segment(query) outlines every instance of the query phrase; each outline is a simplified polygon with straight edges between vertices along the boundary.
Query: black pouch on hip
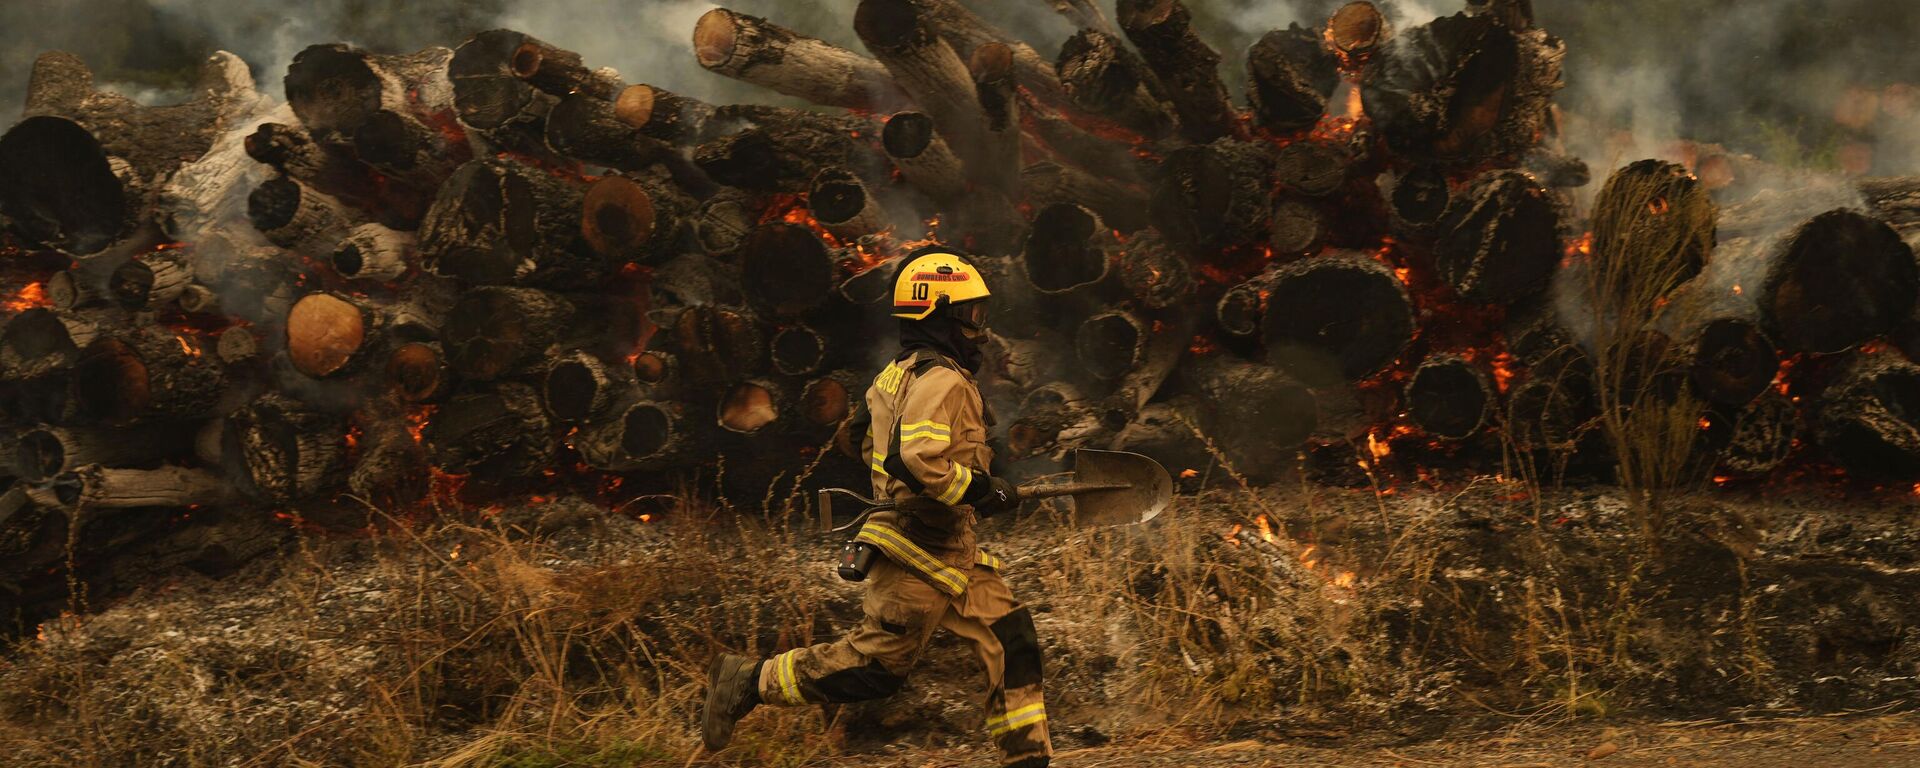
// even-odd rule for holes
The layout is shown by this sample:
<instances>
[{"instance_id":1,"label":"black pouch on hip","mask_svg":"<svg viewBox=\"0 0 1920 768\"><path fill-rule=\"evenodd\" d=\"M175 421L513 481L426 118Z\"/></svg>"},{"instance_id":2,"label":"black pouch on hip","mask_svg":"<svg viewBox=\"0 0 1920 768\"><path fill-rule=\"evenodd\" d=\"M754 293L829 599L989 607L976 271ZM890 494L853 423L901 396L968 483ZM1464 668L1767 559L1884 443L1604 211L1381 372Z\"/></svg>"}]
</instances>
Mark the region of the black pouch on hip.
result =
<instances>
[{"instance_id":1,"label":"black pouch on hip","mask_svg":"<svg viewBox=\"0 0 1920 768\"><path fill-rule=\"evenodd\" d=\"M837 572L841 579L852 582L865 581L874 562L878 556L877 548L867 543L850 539L843 544L840 550Z\"/></svg>"}]
</instances>

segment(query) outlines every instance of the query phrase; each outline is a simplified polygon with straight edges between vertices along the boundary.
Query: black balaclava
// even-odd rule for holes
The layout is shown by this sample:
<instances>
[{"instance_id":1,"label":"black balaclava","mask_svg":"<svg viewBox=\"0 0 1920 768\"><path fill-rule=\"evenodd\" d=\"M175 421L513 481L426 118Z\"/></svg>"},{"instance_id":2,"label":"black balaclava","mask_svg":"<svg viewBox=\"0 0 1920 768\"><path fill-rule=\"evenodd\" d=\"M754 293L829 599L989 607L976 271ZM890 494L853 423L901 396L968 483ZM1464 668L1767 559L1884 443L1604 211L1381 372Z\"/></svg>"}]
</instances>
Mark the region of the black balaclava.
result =
<instances>
[{"instance_id":1,"label":"black balaclava","mask_svg":"<svg viewBox=\"0 0 1920 768\"><path fill-rule=\"evenodd\" d=\"M929 316L921 320L900 319L900 343L905 350L926 349L951 358L971 373L977 374L984 362L984 354L978 342L968 337L963 331L961 321L954 317L950 305L943 301Z\"/></svg>"}]
</instances>

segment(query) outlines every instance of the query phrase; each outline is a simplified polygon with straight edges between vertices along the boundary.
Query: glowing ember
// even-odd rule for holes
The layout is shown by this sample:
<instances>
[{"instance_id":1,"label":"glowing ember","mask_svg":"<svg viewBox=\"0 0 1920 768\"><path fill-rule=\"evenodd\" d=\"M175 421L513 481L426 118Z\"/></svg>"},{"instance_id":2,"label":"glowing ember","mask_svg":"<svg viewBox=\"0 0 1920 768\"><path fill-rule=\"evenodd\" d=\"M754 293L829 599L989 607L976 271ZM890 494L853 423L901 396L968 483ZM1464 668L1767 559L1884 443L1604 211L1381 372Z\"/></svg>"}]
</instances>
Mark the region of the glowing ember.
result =
<instances>
[{"instance_id":1,"label":"glowing ember","mask_svg":"<svg viewBox=\"0 0 1920 768\"><path fill-rule=\"evenodd\" d=\"M26 285L12 296L4 301L4 305L7 310L14 312L20 312L34 308L51 306L51 301L46 293L44 283L40 282L33 282Z\"/></svg>"},{"instance_id":2,"label":"glowing ember","mask_svg":"<svg viewBox=\"0 0 1920 768\"><path fill-rule=\"evenodd\" d=\"M462 544L456 543L455 547L448 553L448 560L459 560L462 548Z\"/></svg>"},{"instance_id":3,"label":"glowing ember","mask_svg":"<svg viewBox=\"0 0 1920 768\"><path fill-rule=\"evenodd\" d=\"M1741 284L1734 284L1731 290L1734 295L1743 295L1743 290Z\"/></svg>"},{"instance_id":4,"label":"glowing ember","mask_svg":"<svg viewBox=\"0 0 1920 768\"><path fill-rule=\"evenodd\" d=\"M1179 475L1181 478L1186 479L1196 477L1199 475L1199 471L1189 468L1182 470Z\"/></svg>"},{"instance_id":5,"label":"glowing ember","mask_svg":"<svg viewBox=\"0 0 1920 768\"><path fill-rule=\"evenodd\" d=\"M431 405L426 405L408 412L405 418L407 429L411 437L416 444L423 443L423 432L435 408Z\"/></svg>"},{"instance_id":6,"label":"glowing ember","mask_svg":"<svg viewBox=\"0 0 1920 768\"><path fill-rule=\"evenodd\" d=\"M1268 518L1264 514L1257 517L1255 522L1262 540L1266 542L1271 543L1275 541L1275 536Z\"/></svg>"},{"instance_id":7,"label":"glowing ember","mask_svg":"<svg viewBox=\"0 0 1920 768\"><path fill-rule=\"evenodd\" d=\"M1651 215L1662 215L1670 210L1670 204L1665 197L1656 198L1648 204L1648 210Z\"/></svg>"},{"instance_id":8,"label":"glowing ember","mask_svg":"<svg viewBox=\"0 0 1920 768\"><path fill-rule=\"evenodd\" d=\"M185 354L190 357L200 357L202 353L200 349L185 336L181 335L174 336Z\"/></svg>"},{"instance_id":9,"label":"glowing ember","mask_svg":"<svg viewBox=\"0 0 1920 768\"><path fill-rule=\"evenodd\" d=\"M1498 392L1503 394L1508 392L1511 382L1517 373L1513 370L1514 360L1512 353L1503 351L1493 356L1491 363L1491 369Z\"/></svg>"}]
</instances>

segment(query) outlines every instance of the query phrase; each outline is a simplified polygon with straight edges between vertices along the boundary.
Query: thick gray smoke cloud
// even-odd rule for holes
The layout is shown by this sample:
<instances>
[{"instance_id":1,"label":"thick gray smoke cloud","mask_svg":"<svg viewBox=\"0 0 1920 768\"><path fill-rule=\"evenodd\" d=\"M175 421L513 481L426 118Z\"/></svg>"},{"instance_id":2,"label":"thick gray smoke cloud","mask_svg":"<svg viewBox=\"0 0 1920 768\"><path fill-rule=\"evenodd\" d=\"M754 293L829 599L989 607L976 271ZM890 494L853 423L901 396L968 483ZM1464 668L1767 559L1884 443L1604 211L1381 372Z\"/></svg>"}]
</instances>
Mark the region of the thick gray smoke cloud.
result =
<instances>
[{"instance_id":1,"label":"thick gray smoke cloud","mask_svg":"<svg viewBox=\"0 0 1920 768\"><path fill-rule=\"evenodd\" d=\"M1605 2L1534 0L1541 25L1568 40L1567 91L1561 100L1574 119L1569 148L1587 158L1601 179L1606 171L1642 156L1678 158L1677 137L1720 143L1777 162L1881 174L1913 172L1920 161L1920 97L1907 83L1920 83L1920 57L1910 54L1911 40L1920 39L1920 15L1877 0L1609 0ZM32 58L45 49L69 49L89 61L104 84L141 99L163 102L189 81L194 64L214 49L232 50L251 64L265 92L277 95L286 64L304 45L335 40L389 52L455 44L474 31L496 25L518 28L583 53L594 64L616 67L629 81L648 82L722 102L749 100L782 103L778 96L700 71L687 44L694 19L714 4L701 0L148 0L10 0L0 4L0 125L17 120ZM1245 48L1269 29L1322 21L1342 0L1188 0L1200 32L1223 54L1222 74L1239 93ZM850 22L858 1L722 0L728 5L858 50ZM972 0L968 5L1050 55L1072 29L1041 0ZM1462 0L1381 0L1394 26L1401 29L1459 9Z\"/></svg>"}]
</instances>

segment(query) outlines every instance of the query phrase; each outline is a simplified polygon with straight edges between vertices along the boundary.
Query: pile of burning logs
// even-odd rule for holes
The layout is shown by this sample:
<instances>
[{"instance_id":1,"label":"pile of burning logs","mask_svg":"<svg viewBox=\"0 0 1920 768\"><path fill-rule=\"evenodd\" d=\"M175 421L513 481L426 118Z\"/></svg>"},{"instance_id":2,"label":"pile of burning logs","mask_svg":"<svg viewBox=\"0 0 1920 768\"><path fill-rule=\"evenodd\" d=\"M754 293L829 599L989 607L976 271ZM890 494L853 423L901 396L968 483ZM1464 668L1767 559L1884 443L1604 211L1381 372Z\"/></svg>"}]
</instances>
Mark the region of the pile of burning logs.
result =
<instances>
[{"instance_id":1,"label":"pile of burning logs","mask_svg":"<svg viewBox=\"0 0 1920 768\"><path fill-rule=\"evenodd\" d=\"M1476 0L1465 12L1395 31L1369 2L1350 2L1319 27L1273 30L1246 53L1248 92L1236 101L1180 0L1121 0L1112 20L1087 3L1056 3L1081 29L1049 56L949 0L862 0L853 24L866 53L844 49L753 16L715 8L692 29L693 55L706 68L825 108L716 105L590 67L578 54L512 30L483 31L456 47L389 55L331 43L300 52L285 74L285 106L261 100L237 58L215 55L192 101L150 108L97 89L77 58L49 52L35 64L25 119L0 136L0 199L13 289L0 338L9 490L0 497L8 593L31 605L70 570L222 510L269 509L297 517L352 499L389 511L496 489L591 488L622 497L669 489L695 467L722 489L767 499L828 478L857 485L865 475L840 432L887 351L890 268L908 250L936 240L976 253L995 287L995 336L983 380L1011 471L1048 471L1073 446L1107 447L1153 454L1177 471L1219 464L1258 482L1301 466L1416 461L1483 469L1513 451L1589 451L1594 398L1581 315L1558 284L1621 233L1585 231L1568 190L1588 183L1581 163L1554 151L1562 43L1533 24L1527 2ZM1752 283L1684 289L1673 300L1711 308L1692 323L1647 329L1653 366L1714 405L1710 450L1730 473L1765 474L1809 444L1850 468L1910 474L1920 467L1920 368L1905 360L1920 277L1896 227L1920 224L1914 187L1886 181L1863 192L1873 209L1803 212L1757 199L1689 254L1703 283L1723 258L1752 264ZM197 537L167 550L195 562L244 558L249 545ZM1699 194L1682 170L1672 195ZM1674 173L1658 163L1622 173Z\"/></svg>"}]
</instances>

